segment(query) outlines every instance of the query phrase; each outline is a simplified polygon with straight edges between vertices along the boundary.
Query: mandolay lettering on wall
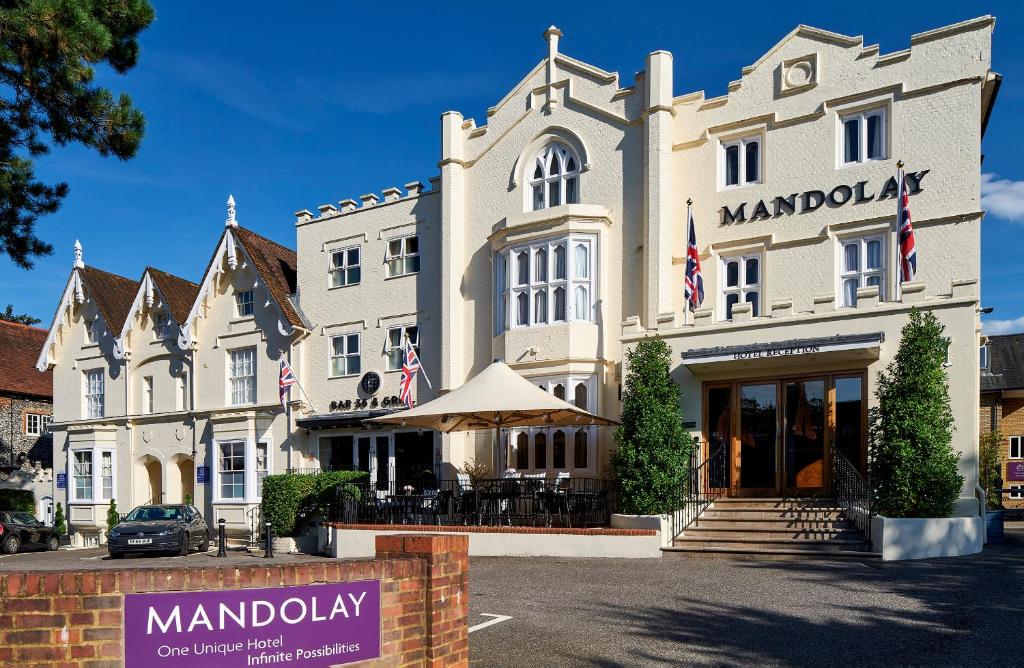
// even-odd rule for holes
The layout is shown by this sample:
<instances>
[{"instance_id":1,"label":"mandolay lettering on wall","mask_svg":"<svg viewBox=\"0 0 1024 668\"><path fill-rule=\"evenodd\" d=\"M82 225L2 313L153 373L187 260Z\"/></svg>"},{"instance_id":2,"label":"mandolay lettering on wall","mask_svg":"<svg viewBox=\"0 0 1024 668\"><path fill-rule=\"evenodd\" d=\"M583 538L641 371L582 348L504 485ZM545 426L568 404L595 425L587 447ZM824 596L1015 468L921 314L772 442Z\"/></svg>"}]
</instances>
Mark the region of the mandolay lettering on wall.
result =
<instances>
[{"instance_id":1,"label":"mandolay lettering on wall","mask_svg":"<svg viewBox=\"0 0 1024 668\"><path fill-rule=\"evenodd\" d=\"M726 205L721 208L721 224L725 225L762 219L767 219L797 213L807 213L815 211L827 203L829 207L836 208L844 205L851 201L855 204L865 203L876 199L876 195L868 190L868 181L860 181L852 185L838 185L827 193L821 190L809 190L802 193L794 193L787 196L777 196L767 202L762 199L753 205L748 219L747 212L748 203L742 203L733 209ZM931 170L925 170L918 172L907 172L906 177L910 195L916 195L923 190L922 181ZM878 201L896 197L898 185L895 177L890 177L885 183L877 197Z\"/></svg>"}]
</instances>

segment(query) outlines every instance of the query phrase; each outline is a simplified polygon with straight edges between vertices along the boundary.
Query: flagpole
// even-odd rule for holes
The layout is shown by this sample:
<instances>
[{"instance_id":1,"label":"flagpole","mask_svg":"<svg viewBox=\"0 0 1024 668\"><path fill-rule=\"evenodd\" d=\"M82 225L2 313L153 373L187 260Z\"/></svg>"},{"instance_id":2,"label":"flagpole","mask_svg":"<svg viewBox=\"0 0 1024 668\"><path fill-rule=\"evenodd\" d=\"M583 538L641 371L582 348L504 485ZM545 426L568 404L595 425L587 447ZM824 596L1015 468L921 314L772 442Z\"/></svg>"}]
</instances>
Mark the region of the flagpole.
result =
<instances>
[{"instance_id":1,"label":"flagpole","mask_svg":"<svg viewBox=\"0 0 1024 668\"><path fill-rule=\"evenodd\" d=\"M293 446L292 423L292 416L290 396L291 387L289 385L287 399L285 403L286 419L286 430L288 447L287 448L288 455L287 472L290 473L293 469ZM289 346L287 353L287 362L288 366L291 371L293 376L295 376L294 371L291 367L291 347ZM281 373L279 367L279 383Z\"/></svg>"},{"instance_id":2,"label":"flagpole","mask_svg":"<svg viewBox=\"0 0 1024 668\"><path fill-rule=\"evenodd\" d=\"M419 373L421 373L428 386L428 388L432 389L432 386L422 364L422 360L419 358L417 353L417 358L419 361ZM409 337L407 332L405 332L404 337L407 345L411 345L411 341Z\"/></svg>"},{"instance_id":3,"label":"flagpole","mask_svg":"<svg viewBox=\"0 0 1024 668\"><path fill-rule=\"evenodd\" d=\"M690 228L692 224L692 198L688 198L687 203L686 236L686 246L687 250L686 257L686 263L684 263L684 326L689 326L689 313L691 304L691 300L687 296L685 291L686 279L686 269L689 263L689 244Z\"/></svg>"},{"instance_id":4,"label":"flagpole","mask_svg":"<svg viewBox=\"0 0 1024 668\"><path fill-rule=\"evenodd\" d=\"M904 278L901 245L901 231L900 227L902 208L902 201L904 173L903 168L904 164L902 160L897 160L897 208L895 244L895 256L897 271L897 278L895 296L895 300L901 300L902 292L901 286Z\"/></svg>"}]
</instances>

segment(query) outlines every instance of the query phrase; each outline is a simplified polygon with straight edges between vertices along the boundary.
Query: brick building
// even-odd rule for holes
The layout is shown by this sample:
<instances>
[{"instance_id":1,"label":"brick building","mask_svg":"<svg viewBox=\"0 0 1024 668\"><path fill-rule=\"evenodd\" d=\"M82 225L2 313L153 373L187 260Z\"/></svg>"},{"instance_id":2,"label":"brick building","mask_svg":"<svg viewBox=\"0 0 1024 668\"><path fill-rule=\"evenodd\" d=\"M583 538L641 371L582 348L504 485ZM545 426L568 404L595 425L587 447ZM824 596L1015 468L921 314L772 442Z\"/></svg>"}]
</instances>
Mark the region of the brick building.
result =
<instances>
[{"instance_id":1,"label":"brick building","mask_svg":"<svg viewBox=\"0 0 1024 668\"><path fill-rule=\"evenodd\" d=\"M35 369L36 358L47 336L47 330L0 320L0 432L0 470L8 472L25 464L40 463L43 468L52 468L52 438L50 432L50 424L52 417L52 370L41 374Z\"/></svg>"},{"instance_id":2,"label":"brick building","mask_svg":"<svg viewBox=\"0 0 1024 668\"><path fill-rule=\"evenodd\" d=\"M1009 508L1024 508L1024 480L1014 480L1008 469L1009 464L1024 464L1024 333L1000 336L989 336L981 349L981 363L979 425L982 435L997 430L1003 437L1000 455L1001 474L1004 481L1004 488L1018 487L1021 491L1003 497L1004 505Z\"/></svg>"}]
</instances>

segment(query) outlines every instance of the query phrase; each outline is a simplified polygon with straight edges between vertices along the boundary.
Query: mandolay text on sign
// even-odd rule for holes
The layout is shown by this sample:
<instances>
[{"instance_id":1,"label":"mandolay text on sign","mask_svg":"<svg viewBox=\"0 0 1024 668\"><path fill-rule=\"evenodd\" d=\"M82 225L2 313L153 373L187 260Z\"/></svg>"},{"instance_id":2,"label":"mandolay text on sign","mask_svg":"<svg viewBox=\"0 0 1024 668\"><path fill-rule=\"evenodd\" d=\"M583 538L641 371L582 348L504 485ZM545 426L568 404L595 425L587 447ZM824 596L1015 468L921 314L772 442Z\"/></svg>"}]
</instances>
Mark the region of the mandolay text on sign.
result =
<instances>
[{"instance_id":1,"label":"mandolay text on sign","mask_svg":"<svg viewBox=\"0 0 1024 668\"><path fill-rule=\"evenodd\" d=\"M125 595L125 665L129 667L251 666L274 665L303 666L331 666L381 657L380 580L284 587L235 590L141 594Z\"/></svg>"},{"instance_id":2,"label":"mandolay text on sign","mask_svg":"<svg viewBox=\"0 0 1024 668\"><path fill-rule=\"evenodd\" d=\"M767 201L762 199L755 203L742 203L735 207L723 206L721 210L721 224L725 225L794 214L812 212L826 204L833 208L842 206L849 202L856 204L865 203L876 199L876 194L868 189L868 181L860 181L852 185L839 185L827 192L820 190L813 190L776 197ZM915 195L923 190L922 181L931 170L925 170L918 172L906 172L906 179L910 195ZM898 185L895 177L890 177L877 195L878 200L896 198Z\"/></svg>"}]
</instances>

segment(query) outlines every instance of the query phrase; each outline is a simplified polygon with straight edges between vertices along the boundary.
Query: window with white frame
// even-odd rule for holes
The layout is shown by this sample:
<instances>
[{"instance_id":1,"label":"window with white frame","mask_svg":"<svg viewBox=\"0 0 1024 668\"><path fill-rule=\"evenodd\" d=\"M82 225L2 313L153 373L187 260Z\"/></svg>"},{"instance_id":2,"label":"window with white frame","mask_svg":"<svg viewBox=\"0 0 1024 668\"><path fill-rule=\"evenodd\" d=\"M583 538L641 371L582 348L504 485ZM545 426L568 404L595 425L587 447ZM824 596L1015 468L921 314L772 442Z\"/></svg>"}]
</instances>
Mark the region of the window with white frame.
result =
<instances>
[{"instance_id":1,"label":"window with white frame","mask_svg":"<svg viewBox=\"0 0 1024 668\"><path fill-rule=\"evenodd\" d=\"M331 337L330 360L330 373L332 378L359 374L361 369L360 346L360 335L356 333L350 333Z\"/></svg>"},{"instance_id":2,"label":"window with white frame","mask_svg":"<svg viewBox=\"0 0 1024 668\"><path fill-rule=\"evenodd\" d=\"M1009 459L1024 459L1024 436L1011 436L1009 440Z\"/></svg>"},{"instance_id":3,"label":"window with white frame","mask_svg":"<svg viewBox=\"0 0 1024 668\"><path fill-rule=\"evenodd\" d=\"M990 371L990 348L988 343L985 343L980 346L979 353L980 369L983 371Z\"/></svg>"},{"instance_id":4,"label":"window with white frame","mask_svg":"<svg viewBox=\"0 0 1024 668\"><path fill-rule=\"evenodd\" d=\"M1011 485L1009 488L1011 491L1009 495L1009 499L1017 500L1024 499L1024 486L1020 485Z\"/></svg>"},{"instance_id":5,"label":"window with white frame","mask_svg":"<svg viewBox=\"0 0 1024 668\"><path fill-rule=\"evenodd\" d=\"M237 291L235 295L236 313L238 317L252 316L254 312L254 294L252 289Z\"/></svg>"},{"instance_id":6,"label":"window with white frame","mask_svg":"<svg viewBox=\"0 0 1024 668\"><path fill-rule=\"evenodd\" d=\"M417 235L412 235L390 239L388 243L386 256L387 278L417 273L420 268L420 259Z\"/></svg>"},{"instance_id":7,"label":"window with white frame","mask_svg":"<svg viewBox=\"0 0 1024 668\"><path fill-rule=\"evenodd\" d=\"M573 235L534 242L528 245L512 247L496 256L496 308L495 329L499 333L506 329L569 321L593 321L595 260L594 255L596 240L590 235Z\"/></svg>"},{"instance_id":8,"label":"window with white frame","mask_svg":"<svg viewBox=\"0 0 1024 668\"><path fill-rule=\"evenodd\" d=\"M73 464L73 489L75 501L92 501L94 497L93 482L93 450L81 450L72 452Z\"/></svg>"},{"instance_id":9,"label":"window with white frame","mask_svg":"<svg viewBox=\"0 0 1024 668\"><path fill-rule=\"evenodd\" d=\"M761 137L747 137L745 138L721 142L720 158L721 170L721 182L724 188L736 187L761 182Z\"/></svg>"},{"instance_id":10,"label":"window with white frame","mask_svg":"<svg viewBox=\"0 0 1024 668\"><path fill-rule=\"evenodd\" d=\"M167 339L171 337L172 329L172 321L170 315L167 313L158 313L156 317L156 336L160 339Z\"/></svg>"},{"instance_id":11,"label":"window with white frame","mask_svg":"<svg viewBox=\"0 0 1024 668\"><path fill-rule=\"evenodd\" d=\"M559 142L551 142L535 158L532 175L529 181L532 195L532 210L542 210L568 203L579 203L579 178L580 172L578 159L569 147Z\"/></svg>"},{"instance_id":12,"label":"window with white frame","mask_svg":"<svg viewBox=\"0 0 1024 668\"><path fill-rule=\"evenodd\" d=\"M509 438L509 464L520 470L543 472L577 469L588 470L596 454L597 434L596 427L583 427L578 429L562 427L538 428L511 430ZM595 376L585 377L559 377L540 379L531 379L540 389L564 400L569 396L569 403L591 412L596 380Z\"/></svg>"},{"instance_id":13,"label":"window with white frame","mask_svg":"<svg viewBox=\"0 0 1024 668\"><path fill-rule=\"evenodd\" d=\"M187 372L184 372L176 377L176 404L179 411L189 410L189 393L188 376Z\"/></svg>"},{"instance_id":14,"label":"window with white frame","mask_svg":"<svg viewBox=\"0 0 1024 668\"><path fill-rule=\"evenodd\" d=\"M114 461L113 452L109 451L100 451L100 500L106 501L113 498L114 488Z\"/></svg>"},{"instance_id":15,"label":"window with white frame","mask_svg":"<svg viewBox=\"0 0 1024 668\"><path fill-rule=\"evenodd\" d=\"M105 502L115 498L115 476L116 460L114 450L91 448L72 450L69 455L69 461L71 481L70 488L71 502Z\"/></svg>"},{"instance_id":16,"label":"window with white frame","mask_svg":"<svg viewBox=\"0 0 1024 668\"><path fill-rule=\"evenodd\" d=\"M229 351L229 383L230 405L236 406L250 404L254 404L256 400L256 347L247 347Z\"/></svg>"},{"instance_id":17,"label":"window with white frame","mask_svg":"<svg viewBox=\"0 0 1024 668\"><path fill-rule=\"evenodd\" d=\"M331 252L331 263L329 271L330 279L330 287L339 287L358 284L361 280L360 247L356 246L351 248L336 250Z\"/></svg>"},{"instance_id":18,"label":"window with white frame","mask_svg":"<svg viewBox=\"0 0 1024 668\"><path fill-rule=\"evenodd\" d=\"M142 398L142 412L145 414L150 414L154 412L154 393L153 376L143 377Z\"/></svg>"},{"instance_id":19,"label":"window with white frame","mask_svg":"<svg viewBox=\"0 0 1024 668\"><path fill-rule=\"evenodd\" d=\"M261 498L262 494L263 481L269 472L269 444L266 442L257 442L256 447L255 478L256 484L256 496Z\"/></svg>"},{"instance_id":20,"label":"window with white frame","mask_svg":"<svg viewBox=\"0 0 1024 668\"><path fill-rule=\"evenodd\" d=\"M885 268L886 264L885 243L883 236L871 236L841 240L840 257L840 283L842 295L842 306L853 307L857 304L857 289L861 287L874 286L879 287L879 301L885 301Z\"/></svg>"},{"instance_id":21,"label":"window with white frame","mask_svg":"<svg viewBox=\"0 0 1024 668\"><path fill-rule=\"evenodd\" d=\"M52 416L48 415L31 413L25 413L25 434L29 436L41 436L50 434L50 427L52 420Z\"/></svg>"},{"instance_id":22,"label":"window with white frame","mask_svg":"<svg viewBox=\"0 0 1024 668\"><path fill-rule=\"evenodd\" d=\"M246 445L245 441L219 442L218 474L220 493L220 498L226 500L242 500L245 496L245 480L246 458L245 453Z\"/></svg>"},{"instance_id":23,"label":"window with white frame","mask_svg":"<svg viewBox=\"0 0 1024 668\"><path fill-rule=\"evenodd\" d=\"M86 338L86 342L92 344L97 342L98 321L94 319L85 319Z\"/></svg>"},{"instance_id":24,"label":"window with white frame","mask_svg":"<svg viewBox=\"0 0 1024 668\"><path fill-rule=\"evenodd\" d=\"M885 111L880 109L843 115L840 119L842 131L842 165L853 164L876 160L882 160L886 158L886 148Z\"/></svg>"},{"instance_id":25,"label":"window with white frame","mask_svg":"<svg viewBox=\"0 0 1024 668\"><path fill-rule=\"evenodd\" d=\"M387 357L387 370L392 371L401 370L403 365L405 340L407 336L418 356L420 343L418 325L404 325L388 328L385 353Z\"/></svg>"},{"instance_id":26,"label":"window with white frame","mask_svg":"<svg viewBox=\"0 0 1024 668\"><path fill-rule=\"evenodd\" d=\"M85 397L85 418L100 418L104 416L104 369L93 369L84 372Z\"/></svg>"},{"instance_id":27,"label":"window with white frame","mask_svg":"<svg viewBox=\"0 0 1024 668\"><path fill-rule=\"evenodd\" d=\"M722 279L721 306L725 320L731 320L734 306L740 303L751 303L751 316L756 317L760 315L760 311L762 280L762 258L759 253L739 256L721 258Z\"/></svg>"}]
</instances>

